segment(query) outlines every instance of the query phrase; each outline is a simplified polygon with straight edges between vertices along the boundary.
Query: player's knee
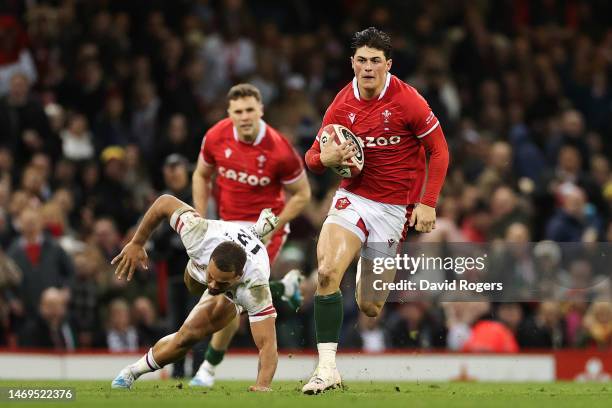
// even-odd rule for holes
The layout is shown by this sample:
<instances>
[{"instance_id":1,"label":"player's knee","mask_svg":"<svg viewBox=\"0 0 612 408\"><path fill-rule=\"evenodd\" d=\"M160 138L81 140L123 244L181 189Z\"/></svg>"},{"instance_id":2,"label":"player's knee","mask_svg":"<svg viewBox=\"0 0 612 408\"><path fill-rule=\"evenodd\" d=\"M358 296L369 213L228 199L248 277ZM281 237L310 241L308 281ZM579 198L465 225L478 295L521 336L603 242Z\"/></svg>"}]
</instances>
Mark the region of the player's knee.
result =
<instances>
[{"instance_id":1,"label":"player's knee","mask_svg":"<svg viewBox=\"0 0 612 408\"><path fill-rule=\"evenodd\" d=\"M382 309L382 305L378 305L377 303L365 301L358 301L358 305L360 310L367 316L370 317L377 317L380 313Z\"/></svg>"},{"instance_id":2,"label":"player's knee","mask_svg":"<svg viewBox=\"0 0 612 408\"><path fill-rule=\"evenodd\" d=\"M318 284L320 288L325 289L334 289L334 286L338 286L337 279L339 272L334 266L326 264L327 263L323 263L319 265L318 271Z\"/></svg>"}]
</instances>

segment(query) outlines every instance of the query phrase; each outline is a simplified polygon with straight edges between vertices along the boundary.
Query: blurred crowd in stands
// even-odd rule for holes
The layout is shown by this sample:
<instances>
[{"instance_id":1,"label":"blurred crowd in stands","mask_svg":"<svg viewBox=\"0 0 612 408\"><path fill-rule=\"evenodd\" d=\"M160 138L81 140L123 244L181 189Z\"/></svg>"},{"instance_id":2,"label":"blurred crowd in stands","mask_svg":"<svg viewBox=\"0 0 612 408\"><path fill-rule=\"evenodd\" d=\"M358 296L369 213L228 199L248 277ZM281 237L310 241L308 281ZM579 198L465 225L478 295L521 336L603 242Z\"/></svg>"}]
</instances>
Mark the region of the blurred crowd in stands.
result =
<instances>
[{"instance_id":1,"label":"blurred crowd in stands","mask_svg":"<svg viewBox=\"0 0 612 408\"><path fill-rule=\"evenodd\" d=\"M137 273L133 282L116 281L109 262L131 236L141 214L162 191L190 201L191 173L206 129L226 115L225 94L231 85L246 80L261 89L265 105L265 120L283 133L302 154L310 147L325 110L338 90L352 79L349 43L353 32L372 25L390 32L394 44L392 73L419 89L441 121L451 152L451 163L438 210L437 228L431 235L410 238L432 242L527 242L544 240L608 244L612 241L612 84L612 4L606 0L402 1L356 1L132 0L4 0L0 8L0 345L63 349L102 347L112 351L130 351L149 346L180 323L195 300L189 297L181 282L186 256L169 227L160 228L150 245L151 268ZM354 271L349 271L343 284L346 317L340 346L372 352L393 348L511 351L534 348L587 347L612 348L612 307L609 289L556 302L494 303L476 297L469 302L418 301L388 304L382 317L374 320L359 314L353 297ZM314 198L303 215L292 223L290 239L272 273L278 278L295 265L311 276L304 286L306 302L297 314L279 306L278 343L283 349L300 349L314 346L312 298L314 289L315 241L339 179L329 172L321 177L310 176ZM575 262L565 267L588 288L595 275L610 278L611 262L593 267ZM252 347L245 321L233 345ZM552 259L557 252L554 242L546 252Z\"/></svg>"}]
</instances>

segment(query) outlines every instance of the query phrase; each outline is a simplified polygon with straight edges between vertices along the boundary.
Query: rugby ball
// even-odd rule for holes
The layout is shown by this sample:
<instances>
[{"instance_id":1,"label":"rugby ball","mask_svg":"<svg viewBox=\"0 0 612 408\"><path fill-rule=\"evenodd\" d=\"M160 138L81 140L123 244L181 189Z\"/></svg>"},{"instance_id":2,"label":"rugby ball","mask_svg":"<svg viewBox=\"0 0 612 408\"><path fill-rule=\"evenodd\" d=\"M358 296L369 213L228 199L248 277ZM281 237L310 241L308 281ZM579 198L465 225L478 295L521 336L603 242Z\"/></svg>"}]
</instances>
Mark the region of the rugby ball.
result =
<instances>
[{"instance_id":1,"label":"rugby ball","mask_svg":"<svg viewBox=\"0 0 612 408\"><path fill-rule=\"evenodd\" d=\"M323 130L320 136L320 144L326 144L331 138L331 144L340 145L347 140L351 140L358 152L350 160L355 166L338 165L330 167L332 170L343 178L351 178L356 176L361 173L364 163L364 157L363 142L347 128L338 124L329 124L323 128Z\"/></svg>"}]
</instances>

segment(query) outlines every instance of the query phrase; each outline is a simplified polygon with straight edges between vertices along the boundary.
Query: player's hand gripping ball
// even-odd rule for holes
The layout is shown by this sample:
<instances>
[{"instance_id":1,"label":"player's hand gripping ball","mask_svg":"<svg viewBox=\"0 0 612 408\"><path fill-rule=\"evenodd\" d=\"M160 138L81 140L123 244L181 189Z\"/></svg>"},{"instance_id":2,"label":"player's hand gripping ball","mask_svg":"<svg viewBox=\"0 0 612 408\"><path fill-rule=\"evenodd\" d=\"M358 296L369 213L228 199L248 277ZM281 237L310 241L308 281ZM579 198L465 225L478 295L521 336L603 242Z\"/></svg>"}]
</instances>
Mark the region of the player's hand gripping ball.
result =
<instances>
[{"instance_id":1,"label":"player's hand gripping ball","mask_svg":"<svg viewBox=\"0 0 612 408\"><path fill-rule=\"evenodd\" d=\"M351 178L357 176L362 171L364 163L364 157L363 142L347 128L341 125L335 124L329 124L323 128L320 138L321 149L330 148L338 150L337 156L341 161L335 164L329 166L334 172L345 178ZM352 151L349 158L343 160L342 156L346 151ZM350 150L349 149L347 145L350 145Z\"/></svg>"}]
</instances>

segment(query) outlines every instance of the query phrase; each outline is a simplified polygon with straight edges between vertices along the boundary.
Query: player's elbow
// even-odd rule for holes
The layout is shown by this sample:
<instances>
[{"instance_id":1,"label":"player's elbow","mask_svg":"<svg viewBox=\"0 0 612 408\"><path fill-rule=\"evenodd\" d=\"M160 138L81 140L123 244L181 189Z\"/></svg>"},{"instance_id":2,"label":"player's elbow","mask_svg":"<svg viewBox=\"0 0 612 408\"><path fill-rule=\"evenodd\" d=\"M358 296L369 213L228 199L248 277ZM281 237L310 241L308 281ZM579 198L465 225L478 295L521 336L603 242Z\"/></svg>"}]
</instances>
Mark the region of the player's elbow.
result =
<instances>
[{"instance_id":1,"label":"player's elbow","mask_svg":"<svg viewBox=\"0 0 612 408\"><path fill-rule=\"evenodd\" d=\"M168 194L166 193L159 196L157 200L160 204L166 204L176 198L170 194Z\"/></svg>"},{"instance_id":2,"label":"player's elbow","mask_svg":"<svg viewBox=\"0 0 612 408\"><path fill-rule=\"evenodd\" d=\"M172 212L171 210L176 207L176 203L179 202L177 198L169 194L163 194L159 196L153 205L157 211L157 213L163 216L169 217Z\"/></svg>"}]
</instances>

